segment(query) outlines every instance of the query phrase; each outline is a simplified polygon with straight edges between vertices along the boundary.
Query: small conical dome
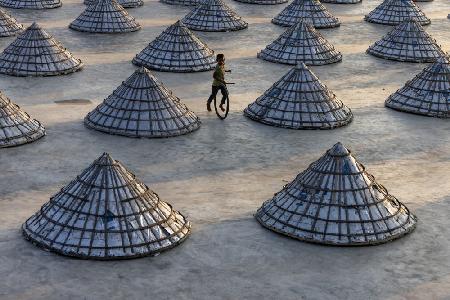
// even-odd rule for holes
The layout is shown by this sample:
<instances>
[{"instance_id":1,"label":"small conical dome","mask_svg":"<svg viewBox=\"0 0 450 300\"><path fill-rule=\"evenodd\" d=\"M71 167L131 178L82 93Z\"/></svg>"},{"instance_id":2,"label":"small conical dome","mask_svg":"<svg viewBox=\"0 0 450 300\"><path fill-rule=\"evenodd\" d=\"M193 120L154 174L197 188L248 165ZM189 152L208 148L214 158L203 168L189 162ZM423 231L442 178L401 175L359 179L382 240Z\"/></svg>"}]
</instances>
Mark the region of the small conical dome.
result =
<instances>
[{"instance_id":1,"label":"small conical dome","mask_svg":"<svg viewBox=\"0 0 450 300\"><path fill-rule=\"evenodd\" d=\"M380 5L367 15L365 16L365 20L369 22L387 25L397 25L401 23L406 20L413 19L418 22L422 25L427 25L431 22L420 9L412 0L384 0Z\"/></svg>"},{"instance_id":2,"label":"small conical dome","mask_svg":"<svg viewBox=\"0 0 450 300\"><path fill-rule=\"evenodd\" d=\"M143 0L117 0L118 4L119 4L124 8L133 8L141 6L144 4ZM86 5L90 5L94 3L94 2L98 0L84 0L84 4Z\"/></svg>"},{"instance_id":3,"label":"small conical dome","mask_svg":"<svg viewBox=\"0 0 450 300\"><path fill-rule=\"evenodd\" d=\"M258 54L258 58L273 62L294 65L303 62L308 65L324 65L338 62L342 60L342 56L340 52L335 50L334 46L325 39L306 19L302 19L300 22L290 28Z\"/></svg>"},{"instance_id":4,"label":"small conical dome","mask_svg":"<svg viewBox=\"0 0 450 300\"><path fill-rule=\"evenodd\" d=\"M78 31L96 33L123 33L136 31L142 28L140 26L136 21L116 0L97 0L87 7L84 12L73 21L69 26L70 28Z\"/></svg>"},{"instance_id":5,"label":"small conical dome","mask_svg":"<svg viewBox=\"0 0 450 300\"><path fill-rule=\"evenodd\" d=\"M33 119L25 112L20 109L20 107L13 103L0 91L0 148L17 146L35 141L45 135L45 129L37 120Z\"/></svg>"},{"instance_id":6,"label":"small conical dome","mask_svg":"<svg viewBox=\"0 0 450 300\"><path fill-rule=\"evenodd\" d=\"M362 0L322 0L320 1L324 3L339 4L356 4L362 2Z\"/></svg>"},{"instance_id":7,"label":"small conical dome","mask_svg":"<svg viewBox=\"0 0 450 300\"><path fill-rule=\"evenodd\" d=\"M304 18L311 18L313 24L315 28L329 28L336 27L340 26L340 22L338 18L334 17L319 0L295 0L289 5L280 13L273 19L272 18L272 23L282 26L290 27L296 24Z\"/></svg>"},{"instance_id":8,"label":"small conical dome","mask_svg":"<svg viewBox=\"0 0 450 300\"><path fill-rule=\"evenodd\" d=\"M81 60L74 58L71 53L64 48L61 43L56 40L49 34L35 23L34 23L17 37L0 55L0 73L15 76L51 76L72 73L81 69L83 65Z\"/></svg>"},{"instance_id":9,"label":"small conical dome","mask_svg":"<svg viewBox=\"0 0 450 300\"><path fill-rule=\"evenodd\" d=\"M62 4L60 0L0 0L0 6L9 8L20 9L51 9L60 7Z\"/></svg>"},{"instance_id":10,"label":"small conical dome","mask_svg":"<svg viewBox=\"0 0 450 300\"><path fill-rule=\"evenodd\" d=\"M412 231L417 223L416 217L381 185L376 182L374 177L365 171L365 169L342 144L338 143L293 180L271 199L265 202L256 214L256 219L265 227L276 232L301 240L310 242L343 246L373 245L383 243L400 237Z\"/></svg>"},{"instance_id":11,"label":"small conical dome","mask_svg":"<svg viewBox=\"0 0 450 300\"><path fill-rule=\"evenodd\" d=\"M202 2L200 1L202 0L159 0L163 3L171 5L178 5L191 6L195 6Z\"/></svg>"},{"instance_id":12,"label":"small conical dome","mask_svg":"<svg viewBox=\"0 0 450 300\"><path fill-rule=\"evenodd\" d=\"M241 30L247 28L248 24L221 0L205 0L185 16L182 21L189 29L200 31L213 31L217 32L222 31L232 31Z\"/></svg>"},{"instance_id":13,"label":"small conical dome","mask_svg":"<svg viewBox=\"0 0 450 300\"><path fill-rule=\"evenodd\" d=\"M294 129L330 129L346 125L351 122L353 116L351 110L342 103L306 66L302 63L286 74L261 96L244 110L244 114L248 117L264 124Z\"/></svg>"},{"instance_id":14,"label":"small conical dome","mask_svg":"<svg viewBox=\"0 0 450 300\"><path fill-rule=\"evenodd\" d=\"M198 38L181 22L179 21L169 27L160 35L154 40L133 59L133 63L139 66L144 66L148 68L160 71L181 72L190 72L205 71L213 69L216 63L213 51L203 42Z\"/></svg>"},{"instance_id":15,"label":"small conical dome","mask_svg":"<svg viewBox=\"0 0 450 300\"><path fill-rule=\"evenodd\" d=\"M0 37L6 37L13 36L23 31L23 26L17 22L14 18L7 14L4 10L0 9Z\"/></svg>"},{"instance_id":16,"label":"small conical dome","mask_svg":"<svg viewBox=\"0 0 450 300\"><path fill-rule=\"evenodd\" d=\"M377 57L393 60L409 62L433 62L444 54L443 52L434 39L427 33L425 31L419 23L413 20L407 20L398 25L381 39L371 46L369 48L366 52Z\"/></svg>"},{"instance_id":17,"label":"small conical dome","mask_svg":"<svg viewBox=\"0 0 450 300\"><path fill-rule=\"evenodd\" d=\"M134 73L105 100L85 117L85 125L90 128L107 133L135 137L144 137L151 138L176 136L186 134L196 130L200 127L200 122L198 117L191 111L158 80L146 69L142 67Z\"/></svg>"},{"instance_id":18,"label":"small conical dome","mask_svg":"<svg viewBox=\"0 0 450 300\"><path fill-rule=\"evenodd\" d=\"M289 1L287 0L236 0L236 1L249 4L266 5L274 5L279 4L286 3Z\"/></svg>"},{"instance_id":19,"label":"small conical dome","mask_svg":"<svg viewBox=\"0 0 450 300\"><path fill-rule=\"evenodd\" d=\"M64 255L89 259L101 259L105 260L133 258L152 255L180 244L190 232L191 225L183 215L173 209L171 205L161 200L159 196L142 183L118 161L112 159L109 154L104 153L70 183L43 205L41 209L26 221L22 227L24 236L33 243L45 249Z\"/></svg>"},{"instance_id":20,"label":"small conical dome","mask_svg":"<svg viewBox=\"0 0 450 300\"><path fill-rule=\"evenodd\" d=\"M441 57L433 64L427 67L420 73L411 80L407 82L405 86L390 96L386 101L386 106L397 110L412 113L435 117L450 118L450 66L448 57Z\"/></svg>"}]
</instances>

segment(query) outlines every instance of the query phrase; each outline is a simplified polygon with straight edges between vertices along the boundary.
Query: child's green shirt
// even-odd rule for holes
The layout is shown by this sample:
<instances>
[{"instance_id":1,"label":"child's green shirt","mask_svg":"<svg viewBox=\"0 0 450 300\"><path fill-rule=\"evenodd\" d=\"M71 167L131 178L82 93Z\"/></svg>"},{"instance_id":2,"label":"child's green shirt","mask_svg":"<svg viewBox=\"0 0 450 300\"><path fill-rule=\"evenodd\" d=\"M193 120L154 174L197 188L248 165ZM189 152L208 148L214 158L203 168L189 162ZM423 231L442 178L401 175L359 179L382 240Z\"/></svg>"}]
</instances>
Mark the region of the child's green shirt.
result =
<instances>
[{"instance_id":1,"label":"child's green shirt","mask_svg":"<svg viewBox=\"0 0 450 300\"><path fill-rule=\"evenodd\" d=\"M224 69L225 71L225 65L220 66L222 65L217 64L214 72L213 77L215 77L212 84L214 86L219 86L223 83L215 79L216 78L220 79L220 80L224 81L225 74Z\"/></svg>"}]
</instances>

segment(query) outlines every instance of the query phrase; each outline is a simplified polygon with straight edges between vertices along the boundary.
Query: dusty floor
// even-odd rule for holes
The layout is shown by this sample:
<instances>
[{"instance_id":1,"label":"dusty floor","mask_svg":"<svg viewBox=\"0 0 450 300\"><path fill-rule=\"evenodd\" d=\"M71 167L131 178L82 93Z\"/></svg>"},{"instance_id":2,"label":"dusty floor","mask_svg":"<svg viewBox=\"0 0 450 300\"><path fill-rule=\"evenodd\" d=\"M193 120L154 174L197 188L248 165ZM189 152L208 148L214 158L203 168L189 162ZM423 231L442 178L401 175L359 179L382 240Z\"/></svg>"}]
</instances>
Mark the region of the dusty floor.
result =
<instances>
[{"instance_id":1,"label":"dusty floor","mask_svg":"<svg viewBox=\"0 0 450 300\"><path fill-rule=\"evenodd\" d=\"M288 66L273 64L256 59L256 52L285 30L270 23L270 19L285 6L254 6L228 1L250 24L248 30L230 33L198 33L211 48L228 56L229 67L233 69L231 80L239 83L230 89L232 96L231 114L224 123L205 111L204 102L209 90L211 73L185 74L156 73L158 77L193 109L203 121L202 129L190 135L170 139L142 140L107 135L85 129L81 119L134 71L131 58L169 25L188 12L187 8L170 6L154 1L146 1L145 7L129 10L144 27L140 32L123 35L90 35L69 30L67 26L85 7L78 1L70 0L59 9L44 11L14 11L15 16L26 25L36 20L86 64L85 70L73 75L49 78L19 78L0 76L0 89L46 126L48 135L36 143L0 151L0 299L342 299L450 299L450 170L450 122L392 111L383 107L385 98L426 66L422 64L397 63L374 58L364 53L367 47L392 28L366 23L361 19L381 1L366 0L356 5L326 5L343 23L340 28L320 31L345 55L342 64L311 68L354 112L354 122L347 127L330 131L294 131L261 125L244 118L240 111L289 70ZM194 226L192 236L179 247L155 257L116 262L98 262L70 259L40 250L22 239L20 225L57 191L103 152L107 151L120 160L142 180L191 220ZM251 216L259 205L337 141L343 141L376 178L413 211L420 220L415 232L397 241L376 247L354 248L326 247L299 242L262 229ZM425 29L434 36L446 51L450 51L450 4L448 0L420 4L433 23ZM92 104L56 104L55 100L90 99ZM6 47L14 38L0 39L0 49Z\"/></svg>"}]
</instances>

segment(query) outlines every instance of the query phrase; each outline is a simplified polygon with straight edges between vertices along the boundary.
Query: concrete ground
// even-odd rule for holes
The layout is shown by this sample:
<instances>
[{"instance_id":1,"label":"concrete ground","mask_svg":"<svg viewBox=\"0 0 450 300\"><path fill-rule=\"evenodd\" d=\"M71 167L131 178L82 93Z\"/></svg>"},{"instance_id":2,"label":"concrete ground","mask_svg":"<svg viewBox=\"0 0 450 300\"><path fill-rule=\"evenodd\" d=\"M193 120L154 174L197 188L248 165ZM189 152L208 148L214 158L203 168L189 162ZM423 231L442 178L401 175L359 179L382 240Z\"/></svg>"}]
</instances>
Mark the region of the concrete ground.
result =
<instances>
[{"instance_id":1,"label":"concrete ground","mask_svg":"<svg viewBox=\"0 0 450 300\"><path fill-rule=\"evenodd\" d=\"M228 0L228 4L250 23L248 30L229 33L197 33L211 48L227 55L229 67L234 70L229 79L239 84L231 87L231 112L227 121L221 121L213 114L205 112L204 102L209 92L211 73L183 74L155 73L158 77L202 119L202 129L192 134L176 138L152 140L123 138L88 130L82 124L83 117L107 96L136 69L129 61L164 29L188 12L188 8L171 6L148 0L143 7L129 10L144 27L140 32L122 35L90 35L69 30L67 26L84 8L80 0L66 0L61 8L45 11L11 11L19 20L27 25L36 20L86 64L85 70L72 75L48 78L19 78L0 76L0 89L46 126L48 135L35 143L0 151L0 299L450 299L450 293L450 175L450 121L397 112L384 108L384 100L427 65L384 61L364 53L369 46L392 28L364 22L362 17L382 1L365 0L358 5L327 5L331 12L342 19L342 27L321 31L344 55L343 63L311 68L354 112L354 122L347 127L329 131L297 131L270 127L246 119L241 111L291 68L258 60L255 54L285 30L270 23L270 19L286 5L252 6ZM187 216L193 223L193 234L180 246L154 257L114 262L85 261L67 258L43 251L22 239L20 228L22 223L104 151L121 161L164 199ZM381 183L419 217L418 227L412 234L391 243L373 247L343 248L314 245L286 238L262 228L252 217L256 209L337 141L343 142ZM446 51L450 51L450 3L446 0L418 4L433 21L426 29ZM77 104L58 104L54 101L88 98L91 102ZM0 49L6 47L15 38L1 38Z\"/></svg>"}]
</instances>

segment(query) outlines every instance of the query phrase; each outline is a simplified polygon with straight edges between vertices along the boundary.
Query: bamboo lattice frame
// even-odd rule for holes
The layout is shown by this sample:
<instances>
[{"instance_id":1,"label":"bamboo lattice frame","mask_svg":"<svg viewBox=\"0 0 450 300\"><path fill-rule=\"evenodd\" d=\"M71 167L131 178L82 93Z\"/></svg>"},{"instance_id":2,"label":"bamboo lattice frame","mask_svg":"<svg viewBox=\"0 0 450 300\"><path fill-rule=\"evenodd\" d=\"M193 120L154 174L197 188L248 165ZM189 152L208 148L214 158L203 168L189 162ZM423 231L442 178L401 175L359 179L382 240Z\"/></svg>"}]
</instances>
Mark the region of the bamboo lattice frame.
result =
<instances>
[{"instance_id":1,"label":"bamboo lattice frame","mask_svg":"<svg viewBox=\"0 0 450 300\"><path fill-rule=\"evenodd\" d=\"M244 110L244 115L258 122L269 125L294 129L332 129L338 127L344 126L351 122L353 117L351 110L347 107L317 78L315 74L310 71L305 64L302 63L292 69L286 74L261 96Z\"/></svg>"},{"instance_id":2,"label":"bamboo lattice frame","mask_svg":"<svg viewBox=\"0 0 450 300\"><path fill-rule=\"evenodd\" d=\"M118 161L112 159L109 154L105 153L87 167L79 176L43 205L41 209L24 223L22 227L24 236L33 243L43 248L63 255L89 259L108 260L133 258L152 255L171 248L183 242L190 232L191 224L183 215L173 209L171 205L161 200L159 196L142 183Z\"/></svg>"},{"instance_id":3,"label":"bamboo lattice frame","mask_svg":"<svg viewBox=\"0 0 450 300\"><path fill-rule=\"evenodd\" d=\"M37 120L33 119L17 105L14 103L0 91L0 148L12 147L30 143L42 137L46 134L45 129Z\"/></svg>"},{"instance_id":4,"label":"bamboo lattice frame","mask_svg":"<svg viewBox=\"0 0 450 300\"><path fill-rule=\"evenodd\" d=\"M98 33L122 33L133 32L141 29L141 26L136 21L134 17L130 16L126 10L115 0L95 0L92 4L88 5L84 12L73 21L69 26L71 29L83 32Z\"/></svg>"},{"instance_id":5,"label":"bamboo lattice frame","mask_svg":"<svg viewBox=\"0 0 450 300\"><path fill-rule=\"evenodd\" d=\"M354 246L373 245L387 242L400 237L410 232L415 228L417 221L416 217L399 201L377 182L341 143L337 143L318 160L313 163L271 199L265 202L257 212L255 218L266 228L302 241L340 246Z\"/></svg>"},{"instance_id":6,"label":"bamboo lattice frame","mask_svg":"<svg viewBox=\"0 0 450 300\"><path fill-rule=\"evenodd\" d=\"M200 126L200 119L182 103L179 99L145 68L142 67L135 72L105 100L85 117L84 123L88 127L102 132L132 137L143 137L150 138L171 137L186 134L197 130Z\"/></svg>"},{"instance_id":7,"label":"bamboo lattice frame","mask_svg":"<svg viewBox=\"0 0 450 300\"><path fill-rule=\"evenodd\" d=\"M117 0L118 4L122 6L124 8L135 8L143 5L144 4L143 0ZM86 5L90 5L94 3L94 2L98 0L84 0L84 4Z\"/></svg>"},{"instance_id":8,"label":"bamboo lattice frame","mask_svg":"<svg viewBox=\"0 0 450 300\"><path fill-rule=\"evenodd\" d=\"M319 29L322 28L332 28L340 26L340 22L338 18L334 17L327 9L319 0L295 0L290 4L274 18L272 19L272 23L276 24L281 26L290 27L296 24L301 21L305 18L311 19L314 27Z\"/></svg>"},{"instance_id":9,"label":"bamboo lattice frame","mask_svg":"<svg viewBox=\"0 0 450 300\"><path fill-rule=\"evenodd\" d=\"M214 53L207 45L192 33L181 21L178 21L169 27L154 40L133 59L133 64L140 66L144 66L150 69L161 71L178 72L195 72L213 70L216 64Z\"/></svg>"},{"instance_id":10,"label":"bamboo lattice frame","mask_svg":"<svg viewBox=\"0 0 450 300\"><path fill-rule=\"evenodd\" d=\"M265 5L274 5L286 3L289 1L287 0L235 0L235 1L248 4Z\"/></svg>"},{"instance_id":11,"label":"bamboo lattice frame","mask_svg":"<svg viewBox=\"0 0 450 300\"><path fill-rule=\"evenodd\" d=\"M406 83L405 86L398 90L387 99L385 103L387 107L400 111L423 115L434 117L450 118L450 66L448 57L443 56L433 64L427 67L420 73L411 80Z\"/></svg>"},{"instance_id":12,"label":"bamboo lattice frame","mask_svg":"<svg viewBox=\"0 0 450 300\"><path fill-rule=\"evenodd\" d=\"M5 11L2 9L0 9L0 37L7 37L16 35L22 32L23 30L23 25L18 23L16 19L11 16Z\"/></svg>"},{"instance_id":13,"label":"bamboo lattice frame","mask_svg":"<svg viewBox=\"0 0 450 300\"><path fill-rule=\"evenodd\" d=\"M214 32L229 31L235 31L245 29L248 27L248 23L246 22L221 0L206 0L197 6L182 19L182 21L189 29L199 31L210 31Z\"/></svg>"},{"instance_id":14,"label":"bamboo lattice frame","mask_svg":"<svg viewBox=\"0 0 450 300\"><path fill-rule=\"evenodd\" d=\"M0 73L13 76L52 76L68 74L78 71L83 67L81 60L74 58L70 52L64 48L60 42L55 39L38 25L35 22L17 37L0 55Z\"/></svg>"},{"instance_id":15,"label":"bamboo lattice frame","mask_svg":"<svg viewBox=\"0 0 450 300\"><path fill-rule=\"evenodd\" d=\"M398 25L406 20L413 19L420 23L422 25L427 25L431 23L430 19L426 17L424 13L420 9L412 0L385 0L371 12L365 16L365 20L369 22L374 23L386 25Z\"/></svg>"},{"instance_id":16,"label":"bamboo lattice frame","mask_svg":"<svg viewBox=\"0 0 450 300\"><path fill-rule=\"evenodd\" d=\"M50 9L57 8L62 6L62 4L61 0L0 0L0 6L9 8L20 9L34 9L38 10L43 9Z\"/></svg>"},{"instance_id":17,"label":"bamboo lattice frame","mask_svg":"<svg viewBox=\"0 0 450 300\"><path fill-rule=\"evenodd\" d=\"M341 53L335 49L333 45L326 40L312 25L308 19L303 19L301 21L287 30L258 54L257 57L268 61L292 65L296 65L301 62L305 63L307 65L324 65L339 62L343 59Z\"/></svg>"},{"instance_id":18,"label":"bamboo lattice frame","mask_svg":"<svg viewBox=\"0 0 450 300\"><path fill-rule=\"evenodd\" d=\"M433 62L445 54L436 42L422 27L417 21L410 19L398 25L381 39L373 44L366 52L374 56L386 59L407 62Z\"/></svg>"}]
</instances>

